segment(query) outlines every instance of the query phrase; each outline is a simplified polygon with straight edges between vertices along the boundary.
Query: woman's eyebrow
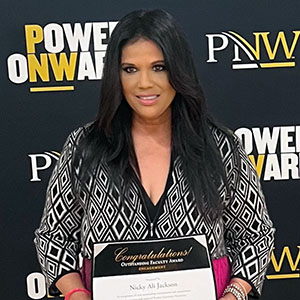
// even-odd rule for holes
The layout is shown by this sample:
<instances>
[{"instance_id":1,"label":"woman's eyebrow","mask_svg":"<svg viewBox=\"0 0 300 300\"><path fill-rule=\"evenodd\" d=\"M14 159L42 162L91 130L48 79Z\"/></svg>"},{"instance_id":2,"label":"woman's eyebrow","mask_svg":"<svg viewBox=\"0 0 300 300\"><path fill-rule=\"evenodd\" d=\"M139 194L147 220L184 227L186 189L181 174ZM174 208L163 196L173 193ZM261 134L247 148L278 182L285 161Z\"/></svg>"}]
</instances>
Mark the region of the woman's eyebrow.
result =
<instances>
[{"instance_id":1,"label":"woman's eyebrow","mask_svg":"<svg viewBox=\"0 0 300 300\"><path fill-rule=\"evenodd\" d=\"M151 65L154 65L159 63L163 63L164 65L165 61L163 60L157 60L152 62L151 61ZM121 65L122 66L126 65L127 66L135 66L135 64L128 62L122 62Z\"/></svg>"},{"instance_id":2,"label":"woman's eyebrow","mask_svg":"<svg viewBox=\"0 0 300 300\"><path fill-rule=\"evenodd\" d=\"M121 62L121 66L127 65L128 66L134 66L134 64L132 63L123 62L122 64Z\"/></svg>"},{"instance_id":3,"label":"woman's eyebrow","mask_svg":"<svg viewBox=\"0 0 300 300\"><path fill-rule=\"evenodd\" d=\"M159 63L165 63L165 61L163 60L158 60L153 62L152 61L152 65Z\"/></svg>"}]
</instances>

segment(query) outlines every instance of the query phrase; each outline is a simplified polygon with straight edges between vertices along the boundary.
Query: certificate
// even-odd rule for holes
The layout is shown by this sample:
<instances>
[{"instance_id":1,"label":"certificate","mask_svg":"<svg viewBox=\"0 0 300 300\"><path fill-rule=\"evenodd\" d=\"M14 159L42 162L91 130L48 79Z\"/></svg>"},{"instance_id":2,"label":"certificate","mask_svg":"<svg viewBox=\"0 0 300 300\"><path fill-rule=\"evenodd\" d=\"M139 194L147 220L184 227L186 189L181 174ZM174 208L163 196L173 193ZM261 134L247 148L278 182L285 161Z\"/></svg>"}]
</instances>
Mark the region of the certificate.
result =
<instances>
[{"instance_id":1,"label":"certificate","mask_svg":"<svg viewBox=\"0 0 300 300\"><path fill-rule=\"evenodd\" d=\"M197 236L169 239L104 243L94 244L93 251L92 276L92 294L93 300L164 300L168 299L189 300L216 300L216 291L213 270L207 247L206 239L204 235Z\"/></svg>"}]
</instances>

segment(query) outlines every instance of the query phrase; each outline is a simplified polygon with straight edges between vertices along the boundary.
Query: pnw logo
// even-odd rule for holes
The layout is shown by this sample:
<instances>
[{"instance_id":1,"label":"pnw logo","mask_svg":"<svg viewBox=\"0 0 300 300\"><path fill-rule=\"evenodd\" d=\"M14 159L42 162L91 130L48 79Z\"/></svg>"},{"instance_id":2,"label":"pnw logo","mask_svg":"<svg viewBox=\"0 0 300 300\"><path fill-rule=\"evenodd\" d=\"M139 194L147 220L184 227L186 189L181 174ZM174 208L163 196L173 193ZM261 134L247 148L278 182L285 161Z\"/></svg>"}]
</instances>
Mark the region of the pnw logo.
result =
<instances>
[{"instance_id":1,"label":"pnw logo","mask_svg":"<svg viewBox=\"0 0 300 300\"><path fill-rule=\"evenodd\" d=\"M41 181L40 174L40 172L46 170L51 167L52 163L57 161L60 157L60 153L55 151L48 151L50 152L46 152L37 154L28 154L29 158L30 158L31 168L31 177L30 181L32 182Z\"/></svg>"},{"instance_id":2,"label":"pnw logo","mask_svg":"<svg viewBox=\"0 0 300 300\"><path fill-rule=\"evenodd\" d=\"M117 23L118 22L89 22L84 24L76 23L72 25L69 23L60 24L54 23L47 24L44 28L37 24L29 25L25 25L25 32L26 54L16 53L10 55L7 60L8 76L10 81L17 84L22 84L28 81L33 85L29 88L31 92L57 91L67 91L74 90L74 81L93 80L98 80L102 78L103 65L103 61L106 51L108 40Z\"/></svg>"},{"instance_id":3,"label":"pnw logo","mask_svg":"<svg viewBox=\"0 0 300 300\"><path fill-rule=\"evenodd\" d=\"M295 59L294 52L299 39L300 31L293 31L287 34L283 31L279 31L277 35L269 32L254 32L252 37L247 39L238 33L231 31L214 34L206 34L208 41L208 63L217 63L220 56L220 52L226 49L230 44L233 44L232 52L233 50L232 69L236 70L241 69L275 68L290 67L295 67L296 64Z\"/></svg>"},{"instance_id":4,"label":"pnw logo","mask_svg":"<svg viewBox=\"0 0 300 300\"><path fill-rule=\"evenodd\" d=\"M298 244L296 251L291 252L290 247L287 246L283 247L282 251L280 255L276 257L273 250L271 257L271 265L273 268L273 274L266 275L268 279L283 279L300 278L300 274L299 270L300 264L300 247Z\"/></svg>"}]
</instances>

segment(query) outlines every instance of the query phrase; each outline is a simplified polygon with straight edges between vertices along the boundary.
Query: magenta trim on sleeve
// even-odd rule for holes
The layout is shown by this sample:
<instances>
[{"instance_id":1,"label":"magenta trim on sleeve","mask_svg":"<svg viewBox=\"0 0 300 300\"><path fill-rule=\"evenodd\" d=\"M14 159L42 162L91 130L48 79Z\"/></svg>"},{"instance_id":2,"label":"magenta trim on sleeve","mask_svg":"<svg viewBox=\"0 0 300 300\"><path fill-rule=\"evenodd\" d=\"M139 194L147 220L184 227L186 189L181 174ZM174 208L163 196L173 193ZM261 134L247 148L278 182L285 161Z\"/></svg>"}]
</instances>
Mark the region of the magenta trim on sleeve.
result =
<instances>
[{"instance_id":1,"label":"magenta trim on sleeve","mask_svg":"<svg viewBox=\"0 0 300 300\"><path fill-rule=\"evenodd\" d=\"M231 278L231 271L230 264L228 259L229 258L225 256L218 259L216 259L212 260L213 268L215 276L215 280L218 299L221 298L222 295L225 289L229 283Z\"/></svg>"}]
</instances>

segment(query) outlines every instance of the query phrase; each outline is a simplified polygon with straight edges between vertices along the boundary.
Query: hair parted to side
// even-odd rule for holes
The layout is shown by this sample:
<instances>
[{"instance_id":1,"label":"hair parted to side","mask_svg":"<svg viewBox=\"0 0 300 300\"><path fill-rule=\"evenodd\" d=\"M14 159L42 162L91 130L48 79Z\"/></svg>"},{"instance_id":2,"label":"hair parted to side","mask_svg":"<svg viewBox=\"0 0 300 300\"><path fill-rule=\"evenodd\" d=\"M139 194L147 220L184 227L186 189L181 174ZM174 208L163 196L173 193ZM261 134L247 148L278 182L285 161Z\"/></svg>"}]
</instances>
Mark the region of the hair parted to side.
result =
<instances>
[{"instance_id":1,"label":"hair parted to side","mask_svg":"<svg viewBox=\"0 0 300 300\"><path fill-rule=\"evenodd\" d=\"M199 93L203 91L199 89L197 76L189 47L181 28L177 25L173 17L165 11L159 10L145 11L141 10L132 12L122 18L114 30L109 43L106 54L102 81L101 104L98 116L99 124L104 130L107 135L111 130L111 123L114 116L123 99L120 80L120 68L122 48L128 43L132 43L140 38L148 39L153 41L161 48L165 60L165 64L169 74L169 79L171 84L178 93L185 95L196 91L197 95L190 95L192 98L199 97ZM192 103L199 108L199 103ZM205 105L202 101L201 107ZM193 89L189 88L192 84ZM201 93L201 100L203 96Z\"/></svg>"},{"instance_id":2,"label":"hair parted to side","mask_svg":"<svg viewBox=\"0 0 300 300\"><path fill-rule=\"evenodd\" d=\"M159 9L147 11L143 10L131 12L120 20L112 34L106 52L103 74L98 115L92 125L88 127L84 136L79 142L73 163L75 168L80 165L80 172L76 175L82 183L86 178L87 174L93 174L93 170L103 163L107 164L119 191L124 190L121 186L121 182L126 183L128 178L127 173L131 164L139 172L138 166L131 135L131 109L123 97L120 76L122 48L129 43L133 43L139 39L148 39L154 41L162 51L170 83L176 91L176 96L172 103L172 151L176 156L180 156L182 163L182 167L192 194L202 212L208 209L216 215L220 215L222 207L219 197L218 188L222 182L226 184L225 173L220 154L213 139L210 126L217 126L207 114L204 95L198 79L190 48L183 32L171 15L164 11Z\"/></svg>"}]
</instances>

